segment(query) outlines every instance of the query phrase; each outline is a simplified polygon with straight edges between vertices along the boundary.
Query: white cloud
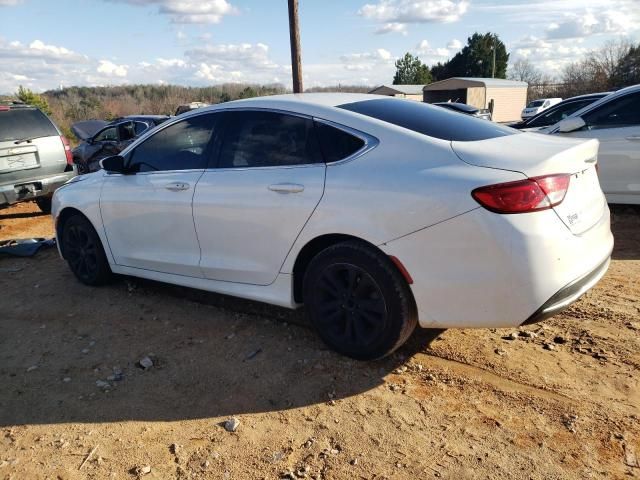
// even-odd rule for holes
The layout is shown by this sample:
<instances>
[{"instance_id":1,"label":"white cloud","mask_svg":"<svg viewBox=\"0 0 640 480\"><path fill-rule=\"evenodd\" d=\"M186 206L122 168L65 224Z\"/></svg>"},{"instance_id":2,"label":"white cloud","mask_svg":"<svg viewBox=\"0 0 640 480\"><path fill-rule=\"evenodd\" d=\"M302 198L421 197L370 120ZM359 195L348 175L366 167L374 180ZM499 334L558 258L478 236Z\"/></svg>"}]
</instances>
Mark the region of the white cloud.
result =
<instances>
[{"instance_id":1,"label":"white cloud","mask_svg":"<svg viewBox=\"0 0 640 480\"><path fill-rule=\"evenodd\" d=\"M125 3L140 6L157 6L160 14L168 15L172 23L183 24L216 24L220 22L224 16L237 13L237 9L225 0L105 0L110 2Z\"/></svg>"},{"instance_id":2,"label":"white cloud","mask_svg":"<svg viewBox=\"0 0 640 480\"><path fill-rule=\"evenodd\" d=\"M431 46L427 40L422 40L416 47L414 53L418 55L424 63L428 65L431 64L448 59L451 55L451 51L447 48L440 47L436 48L431 47Z\"/></svg>"},{"instance_id":3,"label":"white cloud","mask_svg":"<svg viewBox=\"0 0 640 480\"><path fill-rule=\"evenodd\" d=\"M448 49L455 50L460 50L463 46L462 42L456 39L451 39L446 46Z\"/></svg>"},{"instance_id":4,"label":"white cloud","mask_svg":"<svg viewBox=\"0 0 640 480\"><path fill-rule=\"evenodd\" d=\"M125 65L117 65L110 61L106 60L100 60L96 71L109 77L126 77L129 66Z\"/></svg>"},{"instance_id":5,"label":"white cloud","mask_svg":"<svg viewBox=\"0 0 640 480\"><path fill-rule=\"evenodd\" d=\"M552 39L583 38L593 35L613 33L614 34L625 34L640 28L640 23L634 16L617 10L607 10L596 12L589 10L579 13L566 13L563 20L551 23L546 30L547 38Z\"/></svg>"},{"instance_id":6,"label":"white cloud","mask_svg":"<svg viewBox=\"0 0 640 480\"><path fill-rule=\"evenodd\" d=\"M23 0L0 0L0 7L5 6L14 6L20 4L18 3L22 3Z\"/></svg>"},{"instance_id":7,"label":"white cloud","mask_svg":"<svg viewBox=\"0 0 640 480\"><path fill-rule=\"evenodd\" d=\"M382 25L373 32L376 34L399 33L406 36L408 33L406 24L393 22L387 23Z\"/></svg>"},{"instance_id":8,"label":"white cloud","mask_svg":"<svg viewBox=\"0 0 640 480\"><path fill-rule=\"evenodd\" d=\"M49 62L68 63L83 63L88 61L87 57L79 54L63 47L46 44L39 40L32 41L29 45L25 45L18 41L13 41L9 43L3 43L0 39L0 58L15 58L13 59L27 58L44 60Z\"/></svg>"},{"instance_id":9,"label":"white cloud","mask_svg":"<svg viewBox=\"0 0 640 480\"><path fill-rule=\"evenodd\" d=\"M561 40L554 40L544 39L533 36L527 36L514 43L511 53L510 64L521 58L528 59L538 70L557 77L565 66L581 58L588 52L588 48L581 46L583 42L568 42Z\"/></svg>"},{"instance_id":10,"label":"white cloud","mask_svg":"<svg viewBox=\"0 0 640 480\"><path fill-rule=\"evenodd\" d=\"M380 0L374 4L366 4L359 10L359 14L366 18L382 22L413 23L428 23L432 22L443 23L458 21L467 10L470 2L466 0Z\"/></svg>"}]
</instances>

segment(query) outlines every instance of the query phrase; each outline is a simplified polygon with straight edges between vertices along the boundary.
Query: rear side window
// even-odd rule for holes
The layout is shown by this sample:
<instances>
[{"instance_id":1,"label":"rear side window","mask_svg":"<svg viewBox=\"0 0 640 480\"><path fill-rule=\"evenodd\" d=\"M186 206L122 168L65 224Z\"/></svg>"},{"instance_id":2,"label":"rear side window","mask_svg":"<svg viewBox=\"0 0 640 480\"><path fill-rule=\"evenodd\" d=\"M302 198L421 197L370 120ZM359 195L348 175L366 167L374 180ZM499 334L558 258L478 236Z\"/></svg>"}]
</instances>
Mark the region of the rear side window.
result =
<instances>
[{"instance_id":1,"label":"rear side window","mask_svg":"<svg viewBox=\"0 0 640 480\"><path fill-rule=\"evenodd\" d=\"M594 102L597 99L586 99L588 100L577 101L562 105L547 112L543 113L536 117L531 121L527 123L527 127L535 127L552 125L567 117L577 111Z\"/></svg>"},{"instance_id":2,"label":"rear side window","mask_svg":"<svg viewBox=\"0 0 640 480\"><path fill-rule=\"evenodd\" d=\"M313 122L311 119L281 113L262 111L231 111L224 114L225 133L220 151L218 168L244 168L278 166L291 166L318 163L323 162Z\"/></svg>"},{"instance_id":3,"label":"rear side window","mask_svg":"<svg viewBox=\"0 0 640 480\"><path fill-rule=\"evenodd\" d=\"M363 147L365 143L362 139L342 130L320 122L316 122L316 130L325 162L329 163L338 161L348 157L355 153Z\"/></svg>"},{"instance_id":4,"label":"rear side window","mask_svg":"<svg viewBox=\"0 0 640 480\"><path fill-rule=\"evenodd\" d=\"M146 140L131 152L129 166L132 171L139 172L198 169L206 168L208 161L208 146L214 130L217 114L208 114L189 118L161 130Z\"/></svg>"},{"instance_id":5,"label":"rear side window","mask_svg":"<svg viewBox=\"0 0 640 480\"><path fill-rule=\"evenodd\" d=\"M519 133L517 130L488 121L467 115L461 115L446 109L411 100L401 100L388 98L363 101L340 105L340 108L374 118L435 138L452 141L473 141L482 140Z\"/></svg>"},{"instance_id":6,"label":"rear side window","mask_svg":"<svg viewBox=\"0 0 640 480\"><path fill-rule=\"evenodd\" d=\"M35 108L16 108L5 111L0 111L0 141L7 141L25 139L33 139L42 137L55 136L59 135L55 127L49 119L39 110Z\"/></svg>"}]
</instances>

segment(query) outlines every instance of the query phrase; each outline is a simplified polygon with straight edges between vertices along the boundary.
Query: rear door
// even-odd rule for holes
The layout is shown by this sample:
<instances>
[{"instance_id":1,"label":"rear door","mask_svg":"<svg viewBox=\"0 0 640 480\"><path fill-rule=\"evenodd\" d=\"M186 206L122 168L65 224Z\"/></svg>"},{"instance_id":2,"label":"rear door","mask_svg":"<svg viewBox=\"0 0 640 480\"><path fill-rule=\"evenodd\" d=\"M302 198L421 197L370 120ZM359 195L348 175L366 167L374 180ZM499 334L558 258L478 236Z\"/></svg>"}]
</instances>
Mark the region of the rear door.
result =
<instances>
[{"instance_id":1,"label":"rear door","mask_svg":"<svg viewBox=\"0 0 640 480\"><path fill-rule=\"evenodd\" d=\"M595 138L599 140L600 144L598 159L600 183L605 194L614 196L619 195L631 196L636 198L636 202L640 202L640 91L616 98L583 115L587 127L578 131L559 134L577 138Z\"/></svg>"},{"instance_id":2,"label":"rear door","mask_svg":"<svg viewBox=\"0 0 640 480\"><path fill-rule=\"evenodd\" d=\"M101 192L100 209L109 247L118 265L194 277L203 277L199 267L200 251L193 220L192 201L196 184L207 166L210 154L210 143L215 127L215 114L204 114L185 119L158 131L127 154L130 174L106 174Z\"/></svg>"},{"instance_id":3,"label":"rear door","mask_svg":"<svg viewBox=\"0 0 640 480\"><path fill-rule=\"evenodd\" d=\"M289 250L322 197L325 177L325 167L311 118L292 114L259 110L226 111L222 122L225 126L219 146L217 163L206 171L198 183L194 198L194 218L202 255L200 265L205 277L211 279L261 285L266 285L274 282Z\"/></svg>"}]
</instances>

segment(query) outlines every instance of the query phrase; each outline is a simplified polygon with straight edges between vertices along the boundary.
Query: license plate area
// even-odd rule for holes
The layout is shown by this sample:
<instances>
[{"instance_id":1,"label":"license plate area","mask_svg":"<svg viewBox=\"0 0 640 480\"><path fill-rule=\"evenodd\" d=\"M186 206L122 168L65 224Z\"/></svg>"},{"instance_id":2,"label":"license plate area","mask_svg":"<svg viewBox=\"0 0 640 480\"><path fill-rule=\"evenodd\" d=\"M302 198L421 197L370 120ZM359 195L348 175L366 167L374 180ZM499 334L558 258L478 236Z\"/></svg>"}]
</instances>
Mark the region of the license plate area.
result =
<instances>
[{"instance_id":1,"label":"license plate area","mask_svg":"<svg viewBox=\"0 0 640 480\"><path fill-rule=\"evenodd\" d=\"M34 168L38 168L39 164L37 156L35 152L27 152L23 153L19 153L10 155L0 156L0 172L5 172L29 169Z\"/></svg>"},{"instance_id":2,"label":"license plate area","mask_svg":"<svg viewBox=\"0 0 640 480\"><path fill-rule=\"evenodd\" d=\"M554 208L555 211L568 228L575 234L579 234L587 230L596 223L597 223L602 216L605 204L605 200L600 187L597 174L594 165L584 170L573 174L570 181L570 185L565 198L562 203Z\"/></svg>"}]
</instances>

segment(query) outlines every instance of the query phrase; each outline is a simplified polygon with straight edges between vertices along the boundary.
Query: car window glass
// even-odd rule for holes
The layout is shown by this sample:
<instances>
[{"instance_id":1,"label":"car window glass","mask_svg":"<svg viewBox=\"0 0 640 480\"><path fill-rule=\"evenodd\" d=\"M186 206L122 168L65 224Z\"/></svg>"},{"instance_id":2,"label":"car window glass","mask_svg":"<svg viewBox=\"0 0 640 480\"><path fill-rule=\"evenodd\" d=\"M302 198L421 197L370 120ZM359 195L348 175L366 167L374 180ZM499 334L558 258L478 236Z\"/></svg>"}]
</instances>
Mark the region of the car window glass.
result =
<instances>
[{"instance_id":1,"label":"car window glass","mask_svg":"<svg viewBox=\"0 0 640 480\"><path fill-rule=\"evenodd\" d=\"M150 127L145 123L143 122L135 122L134 127L135 132L135 136L139 136L140 135Z\"/></svg>"},{"instance_id":2,"label":"car window glass","mask_svg":"<svg viewBox=\"0 0 640 480\"><path fill-rule=\"evenodd\" d=\"M640 93L635 93L623 96L601 105L593 111L586 113L583 117L588 129L594 129L617 128L636 125L640 125Z\"/></svg>"},{"instance_id":3,"label":"car window glass","mask_svg":"<svg viewBox=\"0 0 640 480\"><path fill-rule=\"evenodd\" d=\"M120 141L127 141L133 139L135 136L135 134L133 122L126 122L118 125L118 130Z\"/></svg>"},{"instance_id":4,"label":"car window glass","mask_svg":"<svg viewBox=\"0 0 640 480\"><path fill-rule=\"evenodd\" d=\"M322 152L324 156L325 162L329 163L341 160L355 153L363 147L365 143L362 139L351 134L343 130L321 122L316 122L316 129Z\"/></svg>"},{"instance_id":5,"label":"car window glass","mask_svg":"<svg viewBox=\"0 0 640 480\"><path fill-rule=\"evenodd\" d=\"M262 111L234 111L225 113L225 131L219 156L218 168L236 168L301 165L322 162L322 156L314 129L314 125L311 119L281 113Z\"/></svg>"},{"instance_id":6,"label":"car window glass","mask_svg":"<svg viewBox=\"0 0 640 480\"><path fill-rule=\"evenodd\" d=\"M216 116L212 114L195 116L174 124L155 133L131 152L128 168L132 171L137 172L197 169L205 168L208 162L208 145L214 129Z\"/></svg>"},{"instance_id":7,"label":"car window glass","mask_svg":"<svg viewBox=\"0 0 640 480\"><path fill-rule=\"evenodd\" d=\"M567 117L573 113L594 102L596 99L587 99L589 100L578 101L559 106L548 111L534 118L527 126L530 127L545 126L552 125Z\"/></svg>"},{"instance_id":8,"label":"car window glass","mask_svg":"<svg viewBox=\"0 0 640 480\"><path fill-rule=\"evenodd\" d=\"M0 141L18 140L60 135L50 120L39 110L35 108L16 108L7 110L0 111Z\"/></svg>"},{"instance_id":9,"label":"car window glass","mask_svg":"<svg viewBox=\"0 0 640 480\"><path fill-rule=\"evenodd\" d=\"M340 105L340 108L364 115L414 131L435 138L452 141L471 141L482 140L519 133L517 130L468 115L464 115L436 106L409 100L401 100L390 98L384 98L357 102Z\"/></svg>"},{"instance_id":10,"label":"car window glass","mask_svg":"<svg viewBox=\"0 0 640 480\"><path fill-rule=\"evenodd\" d=\"M111 127L104 130L99 133L94 137L94 141L98 142L105 141L117 141L118 139L116 127Z\"/></svg>"}]
</instances>

